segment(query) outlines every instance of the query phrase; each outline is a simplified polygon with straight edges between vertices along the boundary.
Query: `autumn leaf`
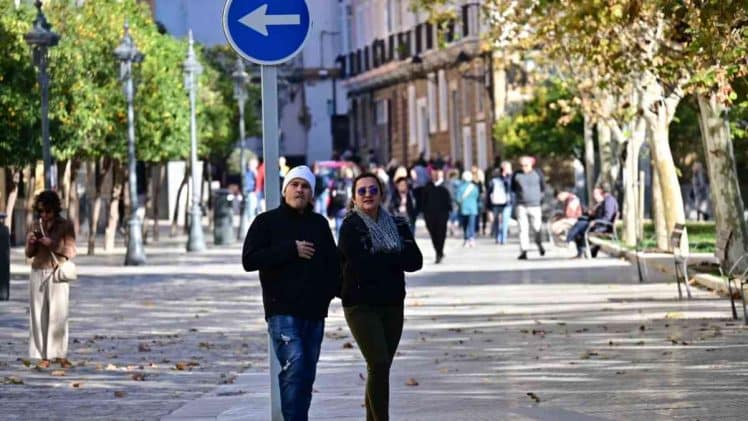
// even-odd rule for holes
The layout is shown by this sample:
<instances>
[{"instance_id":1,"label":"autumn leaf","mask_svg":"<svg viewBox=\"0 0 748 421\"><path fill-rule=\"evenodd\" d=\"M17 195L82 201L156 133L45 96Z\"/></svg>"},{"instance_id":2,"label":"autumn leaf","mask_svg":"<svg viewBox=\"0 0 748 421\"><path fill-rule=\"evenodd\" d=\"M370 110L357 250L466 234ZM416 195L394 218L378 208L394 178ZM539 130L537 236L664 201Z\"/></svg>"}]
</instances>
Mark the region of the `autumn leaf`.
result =
<instances>
[{"instance_id":1,"label":"autumn leaf","mask_svg":"<svg viewBox=\"0 0 748 421\"><path fill-rule=\"evenodd\" d=\"M140 343L138 346L138 351L141 352L150 352L151 350L151 349L148 344L144 343Z\"/></svg>"},{"instance_id":2,"label":"autumn leaf","mask_svg":"<svg viewBox=\"0 0 748 421\"><path fill-rule=\"evenodd\" d=\"M83 384L83 382L72 382L70 386L73 388L80 388Z\"/></svg>"},{"instance_id":3,"label":"autumn leaf","mask_svg":"<svg viewBox=\"0 0 748 421\"><path fill-rule=\"evenodd\" d=\"M133 381L144 381L145 379L145 374L143 373L133 373L131 377Z\"/></svg>"},{"instance_id":4,"label":"autumn leaf","mask_svg":"<svg viewBox=\"0 0 748 421\"><path fill-rule=\"evenodd\" d=\"M126 396L127 394L126 392L122 391L115 391L114 393L114 397L118 398L122 398Z\"/></svg>"},{"instance_id":5,"label":"autumn leaf","mask_svg":"<svg viewBox=\"0 0 748 421\"><path fill-rule=\"evenodd\" d=\"M406 386L417 386L419 385L418 381L417 381L413 378L408 378L406 382L405 383Z\"/></svg>"},{"instance_id":6,"label":"autumn leaf","mask_svg":"<svg viewBox=\"0 0 748 421\"><path fill-rule=\"evenodd\" d=\"M532 399L537 403L541 402L540 401L540 398L534 393L533 392L529 392L528 391L527 396Z\"/></svg>"},{"instance_id":7,"label":"autumn leaf","mask_svg":"<svg viewBox=\"0 0 748 421\"><path fill-rule=\"evenodd\" d=\"M3 384L19 385L23 385L24 384L23 380L17 377L13 376L5 376L4 379Z\"/></svg>"},{"instance_id":8,"label":"autumn leaf","mask_svg":"<svg viewBox=\"0 0 748 421\"><path fill-rule=\"evenodd\" d=\"M343 349L352 349L353 347L352 343L350 342L345 342L342 346Z\"/></svg>"},{"instance_id":9,"label":"autumn leaf","mask_svg":"<svg viewBox=\"0 0 748 421\"><path fill-rule=\"evenodd\" d=\"M60 376L65 376L65 371L63 370L55 370L50 373L51 376L62 377Z\"/></svg>"}]
</instances>

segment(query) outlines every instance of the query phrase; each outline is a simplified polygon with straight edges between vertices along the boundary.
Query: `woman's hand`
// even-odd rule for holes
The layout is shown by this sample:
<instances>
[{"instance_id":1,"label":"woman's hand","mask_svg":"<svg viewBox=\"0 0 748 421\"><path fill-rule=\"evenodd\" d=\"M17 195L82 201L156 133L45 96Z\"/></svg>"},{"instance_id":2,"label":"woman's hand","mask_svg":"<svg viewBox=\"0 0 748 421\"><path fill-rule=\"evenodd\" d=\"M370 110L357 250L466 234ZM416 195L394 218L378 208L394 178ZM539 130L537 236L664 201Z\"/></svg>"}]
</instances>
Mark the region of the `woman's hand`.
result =
<instances>
[{"instance_id":1,"label":"woman's hand","mask_svg":"<svg viewBox=\"0 0 748 421\"><path fill-rule=\"evenodd\" d=\"M50 247L52 244L52 240L48 237L43 237L39 239L38 238L38 242L47 247Z\"/></svg>"},{"instance_id":2,"label":"woman's hand","mask_svg":"<svg viewBox=\"0 0 748 421\"><path fill-rule=\"evenodd\" d=\"M37 239L34 233L32 232L27 235L27 245L28 243L31 247L32 246L36 245L37 241Z\"/></svg>"}]
</instances>

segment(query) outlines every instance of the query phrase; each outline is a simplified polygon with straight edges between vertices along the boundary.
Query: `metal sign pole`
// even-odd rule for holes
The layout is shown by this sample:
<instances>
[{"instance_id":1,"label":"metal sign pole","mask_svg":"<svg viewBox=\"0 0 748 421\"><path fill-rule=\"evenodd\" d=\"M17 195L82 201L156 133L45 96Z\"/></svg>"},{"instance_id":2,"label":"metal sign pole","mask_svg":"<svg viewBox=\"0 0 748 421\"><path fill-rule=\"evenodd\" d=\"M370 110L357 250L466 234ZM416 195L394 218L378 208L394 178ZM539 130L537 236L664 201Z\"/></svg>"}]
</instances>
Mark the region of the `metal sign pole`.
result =
<instances>
[{"instance_id":1,"label":"metal sign pole","mask_svg":"<svg viewBox=\"0 0 748 421\"><path fill-rule=\"evenodd\" d=\"M265 179L264 192L266 204L266 210L274 209L280 205L280 192L279 169L278 163L279 155L278 116L277 75L277 66L273 65L261 65L263 140L263 155L265 171ZM283 421L281 410L278 376L280 372L280 365L273 348L272 339L268 334L268 357L270 370L271 390L271 421Z\"/></svg>"}]
</instances>

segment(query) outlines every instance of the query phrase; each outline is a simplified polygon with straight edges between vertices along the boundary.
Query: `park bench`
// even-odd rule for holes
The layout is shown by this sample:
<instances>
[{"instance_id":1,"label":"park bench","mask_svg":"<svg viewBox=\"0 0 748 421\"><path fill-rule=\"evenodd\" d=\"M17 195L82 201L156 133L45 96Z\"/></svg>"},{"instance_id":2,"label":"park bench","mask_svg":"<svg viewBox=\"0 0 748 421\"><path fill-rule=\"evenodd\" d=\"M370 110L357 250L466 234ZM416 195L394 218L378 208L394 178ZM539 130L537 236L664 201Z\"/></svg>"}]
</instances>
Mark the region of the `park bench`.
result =
<instances>
[{"instance_id":1,"label":"park bench","mask_svg":"<svg viewBox=\"0 0 748 421\"><path fill-rule=\"evenodd\" d=\"M683 296L681 288L681 283L684 284L687 294L687 298L691 300L692 296L688 282L689 278L688 274L689 260L689 256L682 253L681 244L682 239L685 228L684 224L680 223L676 223L670 237L670 245L673 252L673 258L676 282L678 290L678 296L679 300L683 300Z\"/></svg>"},{"instance_id":2,"label":"park bench","mask_svg":"<svg viewBox=\"0 0 748 421\"><path fill-rule=\"evenodd\" d=\"M746 260L747 254L745 254L733 263L725 275L723 269L727 267L727 259L730 242L734 239L732 230L726 229L719 229L715 244L715 256L719 262L719 266L720 274L726 278L729 296L730 296L733 319L738 319L735 303L735 297L733 293L732 284L734 283L740 294L743 307L744 321L748 325L748 312L746 309L746 301L745 286L748 281L748 260Z\"/></svg>"},{"instance_id":3,"label":"park bench","mask_svg":"<svg viewBox=\"0 0 748 421\"><path fill-rule=\"evenodd\" d=\"M615 225L616 215L614 215L612 220L596 219L590 222L584 234L584 241L585 247L584 254L585 258L590 259L591 257L590 237L598 238L618 242L618 237ZM602 231L600 228L595 229L597 227L604 227Z\"/></svg>"}]
</instances>

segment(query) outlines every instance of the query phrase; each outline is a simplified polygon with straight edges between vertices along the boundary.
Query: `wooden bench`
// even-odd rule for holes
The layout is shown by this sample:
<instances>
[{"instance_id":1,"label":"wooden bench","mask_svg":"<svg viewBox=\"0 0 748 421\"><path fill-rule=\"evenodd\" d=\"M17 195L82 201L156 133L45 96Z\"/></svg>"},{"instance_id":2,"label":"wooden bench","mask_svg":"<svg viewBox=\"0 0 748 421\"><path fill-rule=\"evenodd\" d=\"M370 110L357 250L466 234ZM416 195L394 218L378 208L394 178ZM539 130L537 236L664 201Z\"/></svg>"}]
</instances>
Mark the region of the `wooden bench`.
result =
<instances>
[{"instance_id":1,"label":"wooden bench","mask_svg":"<svg viewBox=\"0 0 748 421\"><path fill-rule=\"evenodd\" d=\"M683 223L676 223L670 237L670 245L673 253L673 257L676 282L678 290L678 296L679 300L683 300L683 296L681 288L681 282L685 285L688 300L692 298L692 296L688 282L688 255L683 255L681 248L681 243L685 227Z\"/></svg>"},{"instance_id":2,"label":"wooden bench","mask_svg":"<svg viewBox=\"0 0 748 421\"><path fill-rule=\"evenodd\" d=\"M615 225L616 218L614 217L612 221L600 219L591 220L584 234L584 241L585 247L584 254L585 258L590 259L592 256L591 252L590 239L592 237L611 240L616 242L618 241L618 237ZM605 227L605 231L593 231L594 228L602 226Z\"/></svg>"},{"instance_id":3,"label":"wooden bench","mask_svg":"<svg viewBox=\"0 0 748 421\"><path fill-rule=\"evenodd\" d=\"M730 296L733 319L738 319L735 303L735 299L732 287L733 282L738 288L738 282L743 307L744 321L748 325L748 312L746 309L746 301L745 286L748 282L748 254L741 256L729 269L726 273L724 271L727 267L729 245L732 240L734 240L732 231L728 229L720 229L718 233L715 245L715 256L719 262L719 266L721 275L726 278L729 296Z\"/></svg>"}]
</instances>

